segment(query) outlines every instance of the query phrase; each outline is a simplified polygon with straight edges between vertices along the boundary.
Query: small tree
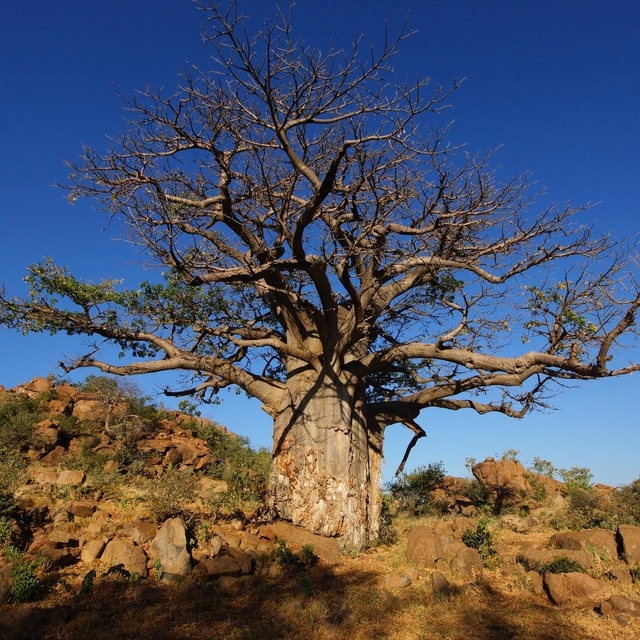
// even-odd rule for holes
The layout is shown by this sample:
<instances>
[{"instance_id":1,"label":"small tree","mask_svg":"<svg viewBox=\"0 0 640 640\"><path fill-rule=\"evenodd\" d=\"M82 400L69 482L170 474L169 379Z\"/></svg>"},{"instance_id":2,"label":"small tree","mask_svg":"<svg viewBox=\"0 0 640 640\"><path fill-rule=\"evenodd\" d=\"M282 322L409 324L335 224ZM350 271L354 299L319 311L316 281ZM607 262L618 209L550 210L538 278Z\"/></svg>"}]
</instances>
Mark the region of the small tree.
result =
<instances>
[{"instance_id":1,"label":"small tree","mask_svg":"<svg viewBox=\"0 0 640 640\"><path fill-rule=\"evenodd\" d=\"M358 548L377 533L380 505L378 486L385 427L400 422L413 433L406 453L425 432L415 420L421 411L434 407L519 417L545 403L552 383L607 377L640 370L638 363L617 362L616 351L634 332L640 295L629 269L637 267L626 248L572 221L584 207L550 206L537 209L526 175L498 181L487 156L456 154L436 121L454 89L430 88L426 78L406 83L390 66L407 32L369 51L360 38L349 50L320 52L295 39L287 14L254 31L233 3L228 10L213 2L206 7L210 29L204 38L213 51L213 69L186 72L176 93L146 90L128 102L129 129L104 153L85 148L81 161L70 163L69 200L88 196L129 227L130 239L143 247L152 263L163 266L165 279L126 289L118 282L85 283L49 260L29 268L30 296L22 300L0 295L0 323L22 330L87 334L96 341L90 352L64 365L65 370L86 366L119 375L186 370L194 382L170 395L211 394L232 385L259 399L275 424L269 512ZM99 357L100 341L117 345L131 360L113 364Z\"/></svg>"}]
</instances>

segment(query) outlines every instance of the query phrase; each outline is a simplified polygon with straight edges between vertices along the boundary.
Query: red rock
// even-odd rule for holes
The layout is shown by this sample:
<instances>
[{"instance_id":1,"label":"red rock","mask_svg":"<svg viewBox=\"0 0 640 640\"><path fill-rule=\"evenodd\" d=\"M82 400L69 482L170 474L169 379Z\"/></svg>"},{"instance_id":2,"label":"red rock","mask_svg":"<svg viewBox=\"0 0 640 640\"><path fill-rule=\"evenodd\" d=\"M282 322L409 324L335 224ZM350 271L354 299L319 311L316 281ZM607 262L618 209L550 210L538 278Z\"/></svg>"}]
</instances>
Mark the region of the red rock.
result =
<instances>
[{"instance_id":1,"label":"red rock","mask_svg":"<svg viewBox=\"0 0 640 640\"><path fill-rule=\"evenodd\" d=\"M583 573L568 573L556 574L546 573L544 576L544 581L551 600L555 605L563 605L569 603L582 603L588 601L596 602L602 599L603 591L599 582L593 578Z\"/></svg>"}]
</instances>

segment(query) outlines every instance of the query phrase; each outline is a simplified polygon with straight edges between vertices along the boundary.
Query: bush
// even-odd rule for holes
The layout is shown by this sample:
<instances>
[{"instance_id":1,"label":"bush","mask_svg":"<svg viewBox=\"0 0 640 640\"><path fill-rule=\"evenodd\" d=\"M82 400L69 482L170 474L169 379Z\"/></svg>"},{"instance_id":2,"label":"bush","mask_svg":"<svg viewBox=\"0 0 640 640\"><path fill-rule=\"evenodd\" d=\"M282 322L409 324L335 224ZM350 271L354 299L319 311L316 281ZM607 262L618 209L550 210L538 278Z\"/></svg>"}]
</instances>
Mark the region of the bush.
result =
<instances>
[{"instance_id":1,"label":"bush","mask_svg":"<svg viewBox=\"0 0 640 640\"><path fill-rule=\"evenodd\" d=\"M592 489L592 485L591 481L593 476L589 468L573 467L570 469L561 469L557 471L565 485L565 491L569 494L577 489L588 490Z\"/></svg>"},{"instance_id":2,"label":"bush","mask_svg":"<svg viewBox=\"0 0 640 640\"><path fill-rule=\"evenodd\" d=\"M10 591L11 596L15 602L23 603L34 600L40 592L42 588L42 584L35 571L40 566L45 562L43 558L39 558L33 561L25 561L21 553L13 547L9 547L6 553L7 558L11 564L11 571L12 585Z\"/></svg>"},{"instance_id":3,"label":"bush","mask_svg":"<svg viewBox=\"0 0 640 640\"><path fill-rule=\"evenodd\" d=\"M228 489L220 498L225 507L232 511L240 508L244 503L262 501L266 492L271 459L271 455L267 450L262 448L256 451L251 448L248 439L234 434L227 433L214 423L205 422L198 430L198 436L206 441L214 457L214 462L208 469L207 474L214 478L223 480L228 484Z\"/></svg>"},{"instance_id":4,"label":"bush","mask_svg":"<svg viewBox=\"0 0 640 640\"><path fill-rule=\"evenodd\" d=\"M537 561L529 561L525 560L523 563L524 567L527 571L535 571L540 574L549 573L557 574L564 573L587 573L586 569L578 562L572 559L562 556L546 563L542 563Z\"/></svg>"},{"instance_id":5,"label":"bush","mask_svg":"<svg viewBox=\"0 0 640 640\"><path fill-rule=\"evenodd\" d=\"M628 485L622 487L612 495L612 508L622 521L640 525L640 477Z\"/></svg>"},{"instance_id":6,"label":"bush","mask_svg":"<svg viewBox=\"0 0 640 640\"><path fill-rule=\"evenodd\" d=\"M193 501L197 483L195 476L191 473L179 471L175 469L170 469L153 482L148 497L149 506L153 514L159 522L175 517L181 516L188 519L191 515L186 505Z\"/></svg>"},{"instance_id":7,"label":"bush","mask_svg":"<svg viewBox=\"0 0 640 640\"><path fill-rule=\"evenodd\" d=\"M394 481L387 483L386 488L390 495L396 502L399 510L405 511L417 516L428 514L438 509L430 493L441 483L445 473L443 462L431 463L426 467L422 465L411 472L402 474Z\"/></svg>"},{"instance_id":8,"label":"bush","mask_svg":"<svg viewBox=\"0 0 640 640\"><path fill-rule=\"evenodd\" d=\"M493 522L491 518L486 517L479 520L476 529L469 529L462 535L462 540L465 545L471 548L477 549L484 561L497 554L494 546L494 542L492 534L488 529L489 525Z\"/></svg>"},{"instance_id":9,"label":"bush","mask_svg":"<svg viewBox=\"0 0 640 640\"><path fill-rule=\"evenodd\" d=\"M474 506L479 509L488 509L491 505L493 501L492 495L489 489L478 480L474 478L466 481L464 486L460 490L461 495L469 499Z\"/></svg>"},{"instance_id":10,"label":"bush","mask_svg":"<svg viewBox=\"0 0 640 640\"><path fill-rule=\"evenodd\" d=\"M32 425L42 420L43 416L39 401L20 395L0 403L0 450L24 450L30 445L36 445Z\"/></svg>"}]
</instances>

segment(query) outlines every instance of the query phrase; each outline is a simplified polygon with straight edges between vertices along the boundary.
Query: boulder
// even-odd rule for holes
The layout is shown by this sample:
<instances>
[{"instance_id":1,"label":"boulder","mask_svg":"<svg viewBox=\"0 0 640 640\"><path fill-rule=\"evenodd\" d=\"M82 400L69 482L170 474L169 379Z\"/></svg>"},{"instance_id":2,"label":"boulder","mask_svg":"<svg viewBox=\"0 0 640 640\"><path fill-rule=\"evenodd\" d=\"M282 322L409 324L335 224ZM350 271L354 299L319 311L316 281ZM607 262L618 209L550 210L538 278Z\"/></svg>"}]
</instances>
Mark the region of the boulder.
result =
<instances>
[{"instance_id":1,"label":"boulder","mask_svg":"<svg viewBox=\"0 0 640 640\"><path fill-rule=\"evenodd\" d=\"M640 617L640 602L631 599L623 595L613 595L605 601L601 602L600 607L600 612L603 614L609 614L622 613L627 614L633 617Z\"/></svg>"},{"instance_id":2,"label":"boulder","mask_svg":"<svg viewBox=\"0 0 640 640\"><path fill-rule=\"evenodd\" d=\"M59 422L56 420L47 419L33 425L34 430L34 434L43 445L48 449L52 449L57 445L59 436Z\"/></svg>"},{"instance_id":3,"label":"boulder","mask_svg":"<svg viewBox=\"0 0 640 640\"><path fill-rule=\"evenodd\" d=\"M241 575L242 571L239 565L231 557L223 555L208 559L198 565L198 572L204 577L208 577L213 579L225 576L239 577Z\"/></svg>"},{"instance_id":4,"label":"boulder","mask_svg":"<svg viewBox=\"0 0 640 640\"><path fill-rule=\"evenodd\" d=\"M558 533L553 535L550 542L556 549L565 549L577 551L587 550L592 547L598 554L604 552L608 557L608 559L617 559L617 544L613 534L604 530L584 530L582 531L571 531Z\"/></svg>"},{"instance_id":5,"label":"boulder","mask_svg":"<svg viewBox=\"0 0 640 640\"><path fill-rule=\"evenodd\" d=\"M588 567L591 562L591 555L586 551L579 551L564 549L525 549L518 553L517 558L517 562L525 565L527 568L537 570L547 564L561 558L566 558L578 563L583 567Z\"/></svg>"},{"instance_id":6,"label":"boulder","mask_svg":"<svg viewBox=\"0 0 640 640\"><path fill-rule=\"evenodd\" d=\"M398 574L392 574L385 576L385 587L389 589L394 589L405 588L411 585L412 581L410 577L403 573Z\"/></svg>"},{"instance_id":7,"label":"boulder","mask_svg":"<svg viewBox=\"0 0 640 640\"><path fill-rule=\"evenodd\" d=\"M69 400L57 400L52 400L48 403L47 408L49 412L54 413L64 414L68 411L71 406Z\"/></svg>"},{"instance_id":8,"label":"boulder","mask_svg":"<svg viewBox=\"0 0 640 640\"><path fill-rule=\"evenodd\" d=\"M617 533L621 548L626 562L633 566L640 566L640 527L631 525L619 525Z\"/></svg>"},{"instance_id":9,"label":"boulder","mask_svg":"<svg viewBox=\"0 0 640 640\"><path fill-rule=\"evenodd\" d=\"M72 412L72 416L79 420L96 421L104 420L107 412L107 408L102 400L79 398L74 404Z\"/></svg>"},{"instance_id":10,"label":"boulder","mask_svg":"<svg viewBox=\"0 0 640 640\"><path fill-rule=\"evenodd\" d=\"M544 578L545 586L552 602L557 605L563 605L569 603L575 603L596 602L602 599L603 591L599 582L593 578L583 573L567 573L559 574L545 573Z\"/></svg>"},{"instance_id":11,"label":"boulder","mask_svg":"<svg viewBox=\"0 0 640 640\"><path fill-rule=\"evenodd\" d=\"M59 473L56 484L59 486L75 486L77 487L82 485L86 477L84 472L80 470L65 470Z\"/></svg>"},{"instance_id":12,"label":"boulder","mask_svg":"<svg viewBox=\"0 0 640 640\"><path fill-rule=\"evenodd\" d=\"M92 563L100 557L106 546L103 540L96 539L88 542L83 546L80 554L80 558L83 563Z\"/></svg>"},{"instance_id":13,"label":"boulder","mask_svg":"<svg viewBox=\"0 0 640 640\"><path fill-rule=\"evenodd\" d=\"M148 575L147 566L147 557L142 548L135 545L132 540L124 539L114 539L108 543L101 557L101 561L108 567L123 565L126 570L133 574L134 573L141 577L145 577Z\"/></svg>"},{"instance_id":14,"label":"boulder","mask_svg":"<svg viewBox=\"0 0 640 640\"><path fill-rule=\"evenodd\" d=\"M431 582L434 593L439 596L449 596L451 593L451 589L450 585L448 581L442 573L436 571L431 574Z\"/></svg>"},{"instance_id":15,"label":"boulder","mask_svg":"<svg viewBox=\"0 0 640 640\"><path fill-rule=\"evenodd\" d=\"M270 524L268 528L277 538L286 541L288 545L297 550L307 545L311 545L313 549L314 554L324 561L329 563L340 562L342 557L337 538L327 538L309 532L285 521L275 521Z\"/></svg>"},{"instance_id":16,"label":"boulder","mask_svg":"<svg viewBox=\"0 0 640 640\"><path fill-rule=\"evenodd\" d=\"M149 548L149 555L152 560L157 560L160 564L162 571L167 574L184 576L189 574L191 567L191 558L187 549L186 526L181 518L167 519L159 530Z\"/></svg>"},{"instance_id":17,"label":"boulder","mask_svg":"<svg viewBox=\"0 0 640 640\"><path fill-rule=\"evenodd\" d=\"M482 569L482 559L477 550L468 547L460 540L449 535L442 535L435 532L432 528L425 526L416 526L411 529L408 536L407 555L411 562L416 566L428 569L438 568L452 571L464 577L472 577Z\"/></svg>"},{"instance_id":18,"label":"boulder","mask_svg":"<svg viewBox=\"0 0 640 640\"><path fill-rule=\"evenodd\" d=\"M54 391L56 397L60 400L64 400L73 402L77 398L79 393L77 388L71 385L64 384L55 386Z\"/></svg>"},{"instance_id":19,"label":"boulder","mask_svg":"<svg viewBox=\"0 0 640 640\"><path fill-rule=\"evenodd\" d=\"M33 398L43 394L51 392L53 387L52 382L44 378L36 377L29 382L18 387L18 392Z\"/></svg>"},{"instance_id":20,"label":"boulder","mask_svg":"<svg viewBox=\"0 0 640 640\"><path fill-rule=\"evenodd\" d=\"M513 497L528 494L532 492L532 487L527 478L528 473L520 462L516 460L507 459L498 461L488 457L486 460L473 466L472 473L480 483L499 497Z\"/></svg>"}]
</instances>

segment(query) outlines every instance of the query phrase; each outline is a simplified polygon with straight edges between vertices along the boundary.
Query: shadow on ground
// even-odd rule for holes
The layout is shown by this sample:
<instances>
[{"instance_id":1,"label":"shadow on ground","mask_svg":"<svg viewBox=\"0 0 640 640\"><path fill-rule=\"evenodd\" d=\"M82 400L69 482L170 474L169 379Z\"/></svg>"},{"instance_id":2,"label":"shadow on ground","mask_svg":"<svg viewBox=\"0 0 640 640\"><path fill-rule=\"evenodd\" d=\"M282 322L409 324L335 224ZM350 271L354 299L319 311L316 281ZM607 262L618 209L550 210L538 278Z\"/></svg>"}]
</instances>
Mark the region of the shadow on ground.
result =
<instances>
[{"instance_id":1,"label":"shadow on ground","mask_svg":"<svg viewBox=\"0 0 640 640\"><path fill-rule=\"evenodd\" d=\"M342 570L319 566L300 571L289 571L275 580L256 576L239 594L226 593L213 583L197 584L189 579L178 585L147 583L134 584L114 577L97 579L92 593L80 598L73 593L49 595L42 603L0 607L0 636L3 640L50 639L88 640L148 638L171 640L280 640L370 639L389 638L408 640L446 639L451 640L558 640L600 640L604 638L637 638L637 627L624 630L614 622L605 620L589 610L577 611L560 610L528 593L498 593L485 584L458 590L455 595L445 598L434 597L427 577L407 588L393 591L385 590L380 575L356 569Z\"/></svg>"}]
</instances>

